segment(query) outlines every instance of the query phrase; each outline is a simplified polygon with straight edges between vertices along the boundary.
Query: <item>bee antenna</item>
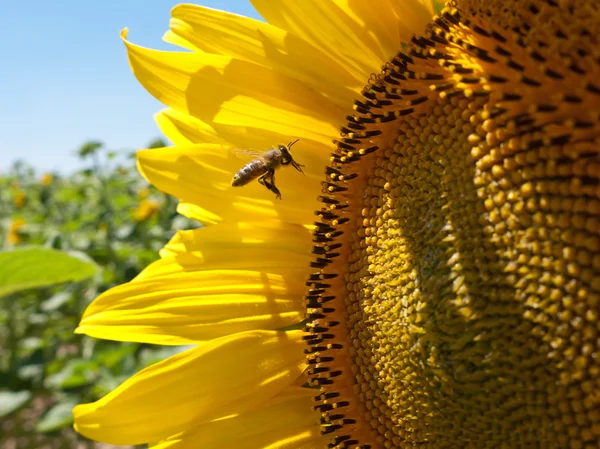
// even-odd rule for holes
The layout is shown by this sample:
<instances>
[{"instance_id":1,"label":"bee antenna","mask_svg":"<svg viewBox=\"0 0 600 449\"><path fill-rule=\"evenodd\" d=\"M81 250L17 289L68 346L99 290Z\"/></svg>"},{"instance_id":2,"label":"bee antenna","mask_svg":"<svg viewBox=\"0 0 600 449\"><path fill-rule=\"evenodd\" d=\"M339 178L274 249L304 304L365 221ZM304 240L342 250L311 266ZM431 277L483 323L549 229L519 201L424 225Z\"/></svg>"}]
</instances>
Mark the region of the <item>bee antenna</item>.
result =
<instances>
[{"instance_id":1,"label":"bee antenna","mask_svg":"<svg viewBox=\"0 0 600 449\"><path fill-rule=\"evenodd\" d=\"M295 144L295 143L299 141L299 139L297 139L294 141L289 143L288 145L288 149L292 147L291 146Z\"/></svg>"}]
</instances>

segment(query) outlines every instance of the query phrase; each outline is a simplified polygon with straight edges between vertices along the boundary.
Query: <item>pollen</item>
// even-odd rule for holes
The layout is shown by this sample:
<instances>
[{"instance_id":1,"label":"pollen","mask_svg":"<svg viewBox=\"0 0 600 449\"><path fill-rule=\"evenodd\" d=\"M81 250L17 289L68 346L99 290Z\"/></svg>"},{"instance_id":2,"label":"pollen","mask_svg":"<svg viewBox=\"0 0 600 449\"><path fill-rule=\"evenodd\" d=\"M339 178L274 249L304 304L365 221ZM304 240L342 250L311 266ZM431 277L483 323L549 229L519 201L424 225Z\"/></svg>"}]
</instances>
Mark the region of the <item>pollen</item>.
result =
<instances>
[{"instance_id":1,"label":"pollen","mask_svg":"<svg viewBox=\"0 0 600 449\"><path fill-rule=\"evenodd\" d=\"M331 448L595 448L600 437L600 323L600 51L600 5L592 1L451 1L421 36L416 36L369 81L342 131L324 181L314 236L314 271L308 281L306 337L310 384L317 388L313 407L321 413L322 433L329 435Z\"/></svg>"}]
</instances>

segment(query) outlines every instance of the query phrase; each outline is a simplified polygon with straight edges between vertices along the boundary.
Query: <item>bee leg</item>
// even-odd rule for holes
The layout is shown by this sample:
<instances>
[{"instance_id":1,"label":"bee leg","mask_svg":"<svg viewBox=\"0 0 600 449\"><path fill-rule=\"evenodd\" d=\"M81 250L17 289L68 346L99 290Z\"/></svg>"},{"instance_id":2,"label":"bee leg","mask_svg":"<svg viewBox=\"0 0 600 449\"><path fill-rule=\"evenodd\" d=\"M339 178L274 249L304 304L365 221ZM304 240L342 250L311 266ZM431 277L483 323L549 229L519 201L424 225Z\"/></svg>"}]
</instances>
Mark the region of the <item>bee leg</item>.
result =
<instances>
[{"instance_id":1,"label":"bee leg","mask_svg":"<svg viewBox=\"0 0 600 449\"><path fill-rule=\"evenodd\" d=\"M275 196L279 199L283 199L279 190L275 185L275 181L274 174L275 174L274 170L271 170L270 173L270 180L271 182L270 187L269 189L277 195Z\"/></svg>"},{"instance_id":2,"label":"bee leg","mask_svg":"<svg viewBox=\"0 0 600 449\"><path fill-rule=\"evenodd\" d=\"M305 165L300 164L295 161L292 160L291 163L294 168L300 172L304 174L303 170L302 169Z\"/></svg>"},{"instance_id":3,"label":"bee leg","mask_svg":"<svg viewBox=\"0 0 600 449\"><path fill-rule=\"evenodd\" d=\"M258 182L262 185L266 187L269 191L270 189L267 185L267 183L266 179L268 175L269 177L269 172L266 172L258 178Z\"/></svg>"},{"instance_id":4,"label":"bee leg","mask_svg":"<svg viewBox=\"0 0 600 449\"><path fill-rule=\"evenodd\" d=\"M276 194L277 198L281 199L281 195L280 192L274 184L274 170L270 170L267 172L258 179L259 183L263 185L269 190Z\"/></svg>"},{"instance_id":5,"label":"bee leg","mask_svg":"<svg viewBox=\"0 0 600 449\"><path fill-rule=\"evenodd\" d=\"M274 170L269 170L263 175L258 178L258 182L269 190L276 194L277 198L281 200L281 196L280 192L274 184Z\"/></svg>"},{"instance_id":6,"label":"bee leg","mask_svg":"<svg viewBox=\"0 0 600 449\"><path fill-rule=\"evenodd\" d=\"M290 164L297 170L304 174L303 170L302 169L305 165L300 164L295 161L296 160L290 159L286 159L288 160L283 160L281 163L281 165L290 165Z\"/></svg>"}]
</instances>

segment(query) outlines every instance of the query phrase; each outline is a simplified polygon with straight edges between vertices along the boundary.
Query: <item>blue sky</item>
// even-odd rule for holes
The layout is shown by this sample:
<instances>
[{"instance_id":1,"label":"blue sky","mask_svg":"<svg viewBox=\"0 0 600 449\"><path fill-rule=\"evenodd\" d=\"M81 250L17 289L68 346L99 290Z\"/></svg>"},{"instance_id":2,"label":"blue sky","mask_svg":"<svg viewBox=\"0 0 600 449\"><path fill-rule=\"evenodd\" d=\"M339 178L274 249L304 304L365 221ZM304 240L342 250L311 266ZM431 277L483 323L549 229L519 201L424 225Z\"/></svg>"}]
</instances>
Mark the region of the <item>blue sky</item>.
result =
<instances>
[{"instance_id":1,"label":"blue sky","mask_svg":"<svg viewBox=\"0 0 600 449\"><path fill-rule=\"evenodd\" d=\"M27 2L4 1L0 18L0 52L3 68L0 72L0 172L5 170L17 159L22 159L41 171L57 170L66 173L81 165L74 153L85 140L101 140L112 150L143 148L152 139L161 136L151 116L163 107L139 85L129 69L124 48L118 33L124 26L129 28L129 38L132 42L154 48L175 49L161 41L162 34L168 29L171 8L182 1L166 0L105 0L96 2L76 0L31 0ZM248 0L202 0L199 4L259 18Z\"/></svg>"}]
</instances>

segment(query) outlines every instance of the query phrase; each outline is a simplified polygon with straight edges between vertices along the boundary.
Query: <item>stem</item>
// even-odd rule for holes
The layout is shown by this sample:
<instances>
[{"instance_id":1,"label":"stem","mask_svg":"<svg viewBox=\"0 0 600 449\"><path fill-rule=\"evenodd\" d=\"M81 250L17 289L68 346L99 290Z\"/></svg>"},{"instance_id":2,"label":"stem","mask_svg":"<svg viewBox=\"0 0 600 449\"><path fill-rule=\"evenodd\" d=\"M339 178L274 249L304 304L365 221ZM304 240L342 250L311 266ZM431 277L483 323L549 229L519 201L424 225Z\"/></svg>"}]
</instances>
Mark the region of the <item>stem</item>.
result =
<instances>
[{"instance_id":1,"label":"stem","mask_svg":"<svg viewBox=\"0 0 600 449\"><path fill-rule=\"evenodd\" d=\"M93 151L92 156L94 165L94 169L97 175L101 185L101 201L105 209L105 216L110 217L106 221L106 235L105 244L111 261L118 271L120 264L114 248L113 243L115 236L115 231L112 217L116 216L110 197L108 183L97 152Z\"/></svg>"}]
</instances>

